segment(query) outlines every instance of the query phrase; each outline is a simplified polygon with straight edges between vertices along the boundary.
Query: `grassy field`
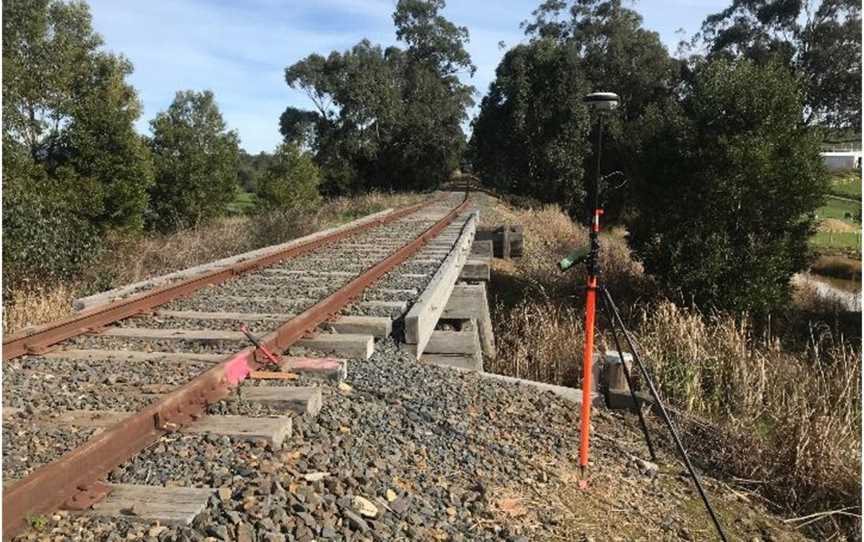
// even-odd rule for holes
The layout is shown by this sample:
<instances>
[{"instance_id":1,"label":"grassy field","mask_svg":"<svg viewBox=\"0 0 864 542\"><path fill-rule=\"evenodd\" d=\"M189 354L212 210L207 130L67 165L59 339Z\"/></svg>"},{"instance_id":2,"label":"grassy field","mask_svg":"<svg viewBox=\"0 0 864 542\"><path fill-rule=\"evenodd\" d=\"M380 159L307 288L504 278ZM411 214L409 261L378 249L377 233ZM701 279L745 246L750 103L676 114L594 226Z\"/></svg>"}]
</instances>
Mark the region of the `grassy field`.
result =
<instances>
[{"instance_id":1,"label":"grassy field","mask_svg":"<svg viewBox=\"0 0 864 542\"><path fill-rule=\"evenodd\" d=\"M821 254L841 254L859 259L861 254L861 199L862 191L860 175L856 172L847 172L833 177L826 203L817 210L817 216L820 222L819 231L811 239L812 244Z\"/></svg>"},{"instance_id":2,"label":"grassy field","mask_svg":"<svg viewBox=\"0 0 864 542\"><path fill-rule=\"evenodd\" d=\"M860 199L862 195L862 186L860 173L855 172L846 172L834 176L829 192L830 194L842 197L856 199Z\"/></svg>"},{"instance_id":3,"label":"grassy field","mask_svg":"<svg viewBox=\"0 0 864 542\"><path fill-rule=\"evenodd\" d=\"M240 190L234 200L226 206L230 215L240 215L245 213L254 208L257 204L257 196L253 193Z\"/></svg>"}]
</instances>

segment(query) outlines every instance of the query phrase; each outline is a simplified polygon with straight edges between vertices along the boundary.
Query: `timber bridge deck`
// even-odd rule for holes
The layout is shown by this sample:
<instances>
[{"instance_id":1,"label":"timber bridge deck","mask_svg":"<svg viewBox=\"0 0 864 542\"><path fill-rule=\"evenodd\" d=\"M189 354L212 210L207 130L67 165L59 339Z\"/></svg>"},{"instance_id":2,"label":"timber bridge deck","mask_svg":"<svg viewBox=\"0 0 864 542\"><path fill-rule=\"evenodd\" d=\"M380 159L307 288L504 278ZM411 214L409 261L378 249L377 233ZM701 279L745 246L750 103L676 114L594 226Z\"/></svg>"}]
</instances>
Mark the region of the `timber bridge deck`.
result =
<instances>
[{"instance_id":1,"label":"timber bridge deck","mask_svg":"<svg viewBox=\"0 0 864 542\"><path fill-rule=\"evenodd\" d=\"M331 230L78 301L76 316L4 338L4 474L3 517L4 537L9 538L40 516L63 508L92 516L130 518L159 526L188 525L223 490L154 479L123 466L173 433L197 435L224 443L249 441L278 451L298 420L318 415L327 394L349 387L342 383L348 361L370 358L377 340L392 336L421 361L482 371L482 354L494 348L483 280L488 280L492 242L474 244L478 215L458 193L444 193L427 202L403 209L381 212ZM239 328L246 324L267 350L283 354L274 366Z\"/></svg>"}]
</instances>

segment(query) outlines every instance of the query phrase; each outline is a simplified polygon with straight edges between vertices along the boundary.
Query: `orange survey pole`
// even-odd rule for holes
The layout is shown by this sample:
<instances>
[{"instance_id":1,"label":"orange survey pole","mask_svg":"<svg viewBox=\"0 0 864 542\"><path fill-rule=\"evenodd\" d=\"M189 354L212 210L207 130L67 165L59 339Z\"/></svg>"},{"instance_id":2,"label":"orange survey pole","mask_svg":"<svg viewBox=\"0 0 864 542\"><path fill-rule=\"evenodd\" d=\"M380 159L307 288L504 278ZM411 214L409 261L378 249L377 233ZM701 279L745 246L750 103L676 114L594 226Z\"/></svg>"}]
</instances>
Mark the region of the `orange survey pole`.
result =
<instances>
[{"instance_id":1,"label":"orange survey pole","mask_svg":"<svg viewBox=\"0 0 864 542\"><path fill-rule=\"evenodd\" d=\"M594 348L594 335L598 278L596 272L596 262L600 217L603 213L602 209L595 208L593 213L591 229L591 258L589 262L589 275L587 281L585 317L585 335L583 355L583 378L580 443L580 472L581 476L580 485L581 489L587 487L587 481L584 476L588 462L590 426L593 352Z\"/></svg>"},{"instance_id":2,"label":"orange survey pole","mask_svg":"<svg viewBox=\"0 0 864 542\"><path fill-rule=\"evenodd\" d=\"M587 262L588 277L587 282L585 316L585 335L583 359L583 380L580 440L580 489L588 488L585 473L588 463L590 431L591 400L595 318L599 270L599 242L600 218L603 213L600 202L599 191L604 112L617 108L618 96L613 93L600 92L587 95L582 99L586 106L599 112L597 116L596 168L593 181L588 183L587 192L590 215L590 246Z\"/></svg>"}]
</instances>

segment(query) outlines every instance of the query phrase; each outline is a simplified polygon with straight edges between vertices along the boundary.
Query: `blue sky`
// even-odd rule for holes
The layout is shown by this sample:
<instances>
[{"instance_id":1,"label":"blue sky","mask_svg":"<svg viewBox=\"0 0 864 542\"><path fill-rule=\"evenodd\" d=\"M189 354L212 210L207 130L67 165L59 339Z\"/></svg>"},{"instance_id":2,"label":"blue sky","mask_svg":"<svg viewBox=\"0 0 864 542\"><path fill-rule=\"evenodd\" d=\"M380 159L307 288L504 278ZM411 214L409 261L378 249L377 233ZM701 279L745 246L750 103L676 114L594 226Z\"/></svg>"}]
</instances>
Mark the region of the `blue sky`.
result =
<instances>
[{"instance_id":1,"label":"blue sky","mask_svg":"<svg viewBox=\"0 0 864 542\"><path fill-rule=\"evenodd\" d=\"M326 54L333 50L346 50L363 38L386 45L396 43L391 16L397 0L89 0L96 30L104 37L107 49L131 59L135 69L130 79L144 105L144 112L137 126L142 133L149 133L149 120L170 104L177 90L212 90L230 128L238 130L243 148L252 153L271 150L279 143L278 118L286 106L311 107L303 93L290 89L283 80L284 68L313 52ZM467 47L477 68L476 76L464 80L477 88L476 102L487 89L503 51L497 46L501 40L511 47L525 39L518 25L528 17L541 0L502 0L494 1L449 0L444 13L454 23L469 27L470 39ZM663 41L673 53L685 30L687 36L697 32L705 16L723 9L732 0L644 0L632 6L644 16L644 26L660 33Z\"/></svg>"}]
</instances>

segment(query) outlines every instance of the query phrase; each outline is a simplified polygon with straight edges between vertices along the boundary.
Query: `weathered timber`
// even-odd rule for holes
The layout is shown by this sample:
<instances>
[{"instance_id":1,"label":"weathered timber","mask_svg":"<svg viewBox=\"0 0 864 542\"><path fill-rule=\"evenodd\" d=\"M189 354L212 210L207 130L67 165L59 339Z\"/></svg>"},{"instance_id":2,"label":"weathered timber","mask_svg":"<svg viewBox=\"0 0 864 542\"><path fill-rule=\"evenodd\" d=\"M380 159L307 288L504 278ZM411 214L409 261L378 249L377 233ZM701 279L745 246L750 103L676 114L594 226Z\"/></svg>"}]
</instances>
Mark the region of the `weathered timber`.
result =
<instances>
[{"instance_id":1,"label":"weathered timber","mask_svg":"<svg viewBox=\"0 0 864 542\"><path fill-rule=\"evenodd\" d=\"M366 300L358 303L358 305L364 308L380 308L398 311L399 312L404 312L407 307L407 301L395 301L373 300Z\"/></svg>"},{"instance_id":2,"label":"weathered timber","mask_svg":"<svg viewBox=\"0 0 864 542\"><path fill-rule=\"evenodd\" d=\"M477 239L481 241L492 241L493 245L493 257L508 259L512 257L521 257L523 253L523 229L521 225L504 225L493 227L482 227L478 229L477 235Z\"/></svg>"},{"instance_id":3,"label":"weathered timber","mask_svg":"<svg viewBox=\"0 0 864 542\"><path fill-rule=\"evenodd\" d=\"M476 238L472 245L471 254L472 257L488 258L492 258L494 256L493 247L493 242L490 240L477 240Z\"/></svg>"},{"instance_id":4,"label":"weathered timber","mask_svg":"<svg viewBox=\"0 0 864 542\"><path fill-rule=\"evenodd\" d=\"M266 404L275 408L279 408L302 415L307 414L315 417L320 411L322 406L322 399L321 388L314 386L256 386L238 388L237 399L249 402L256 402Z\"/></svg>"},{"instance_id":5,"label":"weathered timber","mask_svg":"<svg viewBox=\"0 0 864 542\"><path fill-rule=\"evenodd\" d=\"M459 277L460 280L471 281L490 281L490 266L487 259L475 258L471 258L466 261Z\"/></svg>"},{"instance_id":6,"label":"weathered timber","mask_svg":"<svg viewBox=\"0 0 864 542\"><path fill-rule=\"evenodd\" d=\"M350 358L367 359L371 356L374 350L374 339L372 335L350 334L333 334L322 333L301 339L294 344L294 346L325 353L338 355Z\"/></svg>"},{"instance_id":7,"label":"weathered timber","mask_svg":"<svg viewBox=\"0 0 864 542\"><path fill-rule=\"evenodd\" d=\"M290 417L260 418L245 416L231 416L212 415L203 417L182 428L183 432L195 434L212 434L234 438L240 440L263 440L274 449L279 449L286 438L291 436L292 424ZM37 418L33 421L38 424L45 424L53 426L69 426L87 428L107 428L128 418L131 414L127 412L115 411L71 410L56 413L44 418ZM18 412L20 409L3 408L4 420Z\"/></svg>"},{"instance_id":8,"label":"weathered timber","mask_svg":"<svg viewBox=\"0 0 864 542\"><path fill-rule=\"evenodd\" d=\"M111 484L111 493L103 500L95 504L88 514L99 517L122 517L128 520L136 520L148 523L158 523L168 526L188 526L204 509L214 490L209 488L166 487L123 484Z\"/></svg>"},{"instance_id":9,"label":"weathered timber","mask_svg":"<svg viewBox=\"0 0 864 542\"><path fill-rule=\"evenodd\" d=\"M392 331L392 319L388 317L362 316L340 316L339 318L322 324L320 328L337 333L372 335L374 337L388 337Z\"/></svg>"},{"instance_id":10,"label":"weathered timber","mask_svg":"<svg viewBox=\"0 0 864 542\"><path fill-rule=\"evenodd\" d=\"M212 299L217 302L257 303L274 303L274 301L279 301L279 298L272 297L256 296L249 297L225 295L226 296L213 296ZM392 308L403 310L407 307L405 301L383 301L371 300L369 301L360 301L356 304L364 308L377 308L381 307ZM290 301L299 306L304 306L313 305L317 300L306 298L285 298L284 301Z\"/></svg>"},{"instance_id":11,"label":"weathered timber","mask_svg":"<svg viewBox=\"0 0 864 542\"><path fill-rule=\"evenodd\" d=\"M241 331L209 330L168 329L138 328L134 327L110 327L94 333L101 336L131 338L136 338L162 340L187 340L208 343L226 341L238 341L249 342L246 337Z\"/></svg>"},{"instance_id":12,"label":"weathered timber","mask_svg":"<svg viewBox=\"0 0 864 542\"><path fill-rule=\"evenodd\" d=\"M347 360L338 358L320 358L298 357L282 357L282 362L280 368L287 371L306 374L310 376L319 376L337 380L341 380L347 377Z\"/></svg>"},{"instance_id":13,"label":"weathered timber","mask_svg":"<svg viewBox=\"0 0 864 542\"><path fill-rule=\"evenodd\" d=\"M432 354L436 353L445 354L474 354L480 350L479 341L476 330L464 331L435 330L431 335L424 351Z\"/></svg>"},{"instance_id":14,"label":"weathered timber","mask_svg":"<svg viewBox=\"0 0 864 542\"><path fill-rule=\"evenodd\" d=\"M184 432L199 433L208 433L228 436L237 440L265 441L274 450L281 449L284 440L292 435L292 422L290 416L270 417L254 417L231 415L220 415L218 416L205 416L186 428L182 428Z\"/></svg>"},{"instance_id":15,"label":"weathered timber","mask_svg":"<svg viewBox=\"0 0 864 542\"><path fill-rule=\"evenodd\" d=\"M339 333L351 333L368 334L378 337L386 337L392 332L392 319L384 317L358 316L344 315L319 326L323 329ZM178 311L161 310L156 313L159 317L168 318L202 320L236 320L242 322L265 320L287 321L295 317L295 314L287 313L255 313L219 312Z\"/></svg>"},{"instance_id":16,"label":"weathered timber","mask_svg":"<svg viewBox=\"0 0 864 542\"><path fill-rule=\"evenodd\" d=\"M467 258L477 225L478 216L475 210L466 221L458 242L433 276L426 288L405 317L405 343L417 345L416 350L417 357L422 354L446 305L458 277Z\"/></svg>"},{"instance_id":17,"label":"weathered timber","mask_svg":"<svg viewBox=\"0 0 864 542\"><path fill-rule=\"evenodd\" d=\"M142 361L159 361L172 362L197 361L216 363L224 360L225 356L220 354L179 353L169 352L150 352L119 350L87 349L70 349L68 350L56 350L44 353L40 356L51 359L90 360Z\"/></svg>"},{"instance_id":18,"label":"weathered timber","mask_svg":"<svg viewBox=\"0 0 864 542\"><path fill-rule=\"evenodd\" d=\"M580 389L555 385L524 379L517 378L485 372L477 374L483 378L501 381L537 389L542 392L550 392L564 399L574 403L582 404L582 390ZM592 391L591 396L592 406L599 407L603 407L604 403L602 394Z\"/></svg>"},{"instance_id":19,"label":"weathered timber","mask_svg":"<svg viewBox=\"0 0 864 542\"><path fill-rule=\"evenodd\" d=\"M441 319L467 320L472 319L476 320L483 352L487 356L494 358L496 354L494 335L485 284L481 283L475 285L457 284L454 288L441 315Z\"/></svg>"},{"instance_id":20,"label":"weathered timber","mask_svg":"<svg viewBox=\"0 0 864 542\"><path fill-rule=\"evenodd\" d=\"M297 373L282 371L251 371L248 376L249 379L254 380L295 380L300 377Z\"/></svg>"}]
</instances>

